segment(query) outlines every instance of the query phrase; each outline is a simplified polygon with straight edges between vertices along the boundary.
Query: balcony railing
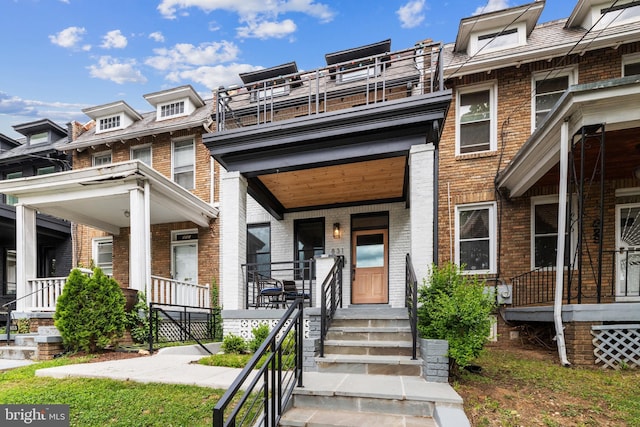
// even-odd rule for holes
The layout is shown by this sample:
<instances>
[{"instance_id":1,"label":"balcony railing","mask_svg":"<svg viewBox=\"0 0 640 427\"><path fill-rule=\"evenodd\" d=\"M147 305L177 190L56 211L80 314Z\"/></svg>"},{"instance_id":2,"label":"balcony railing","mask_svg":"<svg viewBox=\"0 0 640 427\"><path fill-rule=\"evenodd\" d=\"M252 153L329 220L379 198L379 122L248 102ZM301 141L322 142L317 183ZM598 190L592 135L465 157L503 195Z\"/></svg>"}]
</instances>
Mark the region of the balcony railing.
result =
<instances>
[{"instance_id":1,"label":"balcony railing","mask_svg":"<svg viewBox=\"0 0 640 427\"><path fill-rule=\"evenodd\" d=\"M315 275L315 263L313 259L301 261L290 261L266 263L248 263L242 265L245 281L245 308L283 308L293 302L300 296L307 306L313 306Z\"/></svg>"},{"instance_id":2,"label":"balcony railing","mask_svg":"<svg viewBox=\"0 0 640 427\"><path fill-rule=\"evenodd\" d=\"M444 89L441 53L443 47L439 44L428 43L419 45L411 49L387 53L329 66L315 70L280 76L242 86L232 86L218 89L216 93L217 102L216 111L217 130L220 132L277 121L327 113L338 110L383 102L440 91Z\"/></svg>"}]
</instances>

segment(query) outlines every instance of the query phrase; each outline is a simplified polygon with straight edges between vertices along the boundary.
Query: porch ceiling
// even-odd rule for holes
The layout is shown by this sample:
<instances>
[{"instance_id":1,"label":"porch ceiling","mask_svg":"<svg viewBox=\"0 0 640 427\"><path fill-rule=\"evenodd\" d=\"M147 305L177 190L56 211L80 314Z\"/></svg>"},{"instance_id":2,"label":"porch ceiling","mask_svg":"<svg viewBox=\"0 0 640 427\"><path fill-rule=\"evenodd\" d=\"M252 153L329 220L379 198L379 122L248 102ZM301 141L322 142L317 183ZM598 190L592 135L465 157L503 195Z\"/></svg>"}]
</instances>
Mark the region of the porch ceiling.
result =
<instances>
[{"instance_id":1,"label":"porch ceiling","mask_svg":"<svg viewBox=\"0 0 640 427\"><path fill-rule=\"evenodd\" d=\"M118 235L121 227L130 227L130 192L137 189L144 190L145 182L149 183L150 224L155 224L185 221L191 221L200 226L207 226L210 220L217 217L217 209L198 198L191 193L139 161L132 161L105 166L12 180L0 181L0 193L10 194L18 197L19 203L46 214L93 227Z\"/></svg>"},{"instance_id":2,"label":"porch ceiling","mask_svg":"<svg viewBox=\"0 0 640 427\"><path fill-rule=\"evenodd\" d=\"M497 183L500 188L507 191L512 198L521 196L536 183L545 184L557 184L561 130L562 122L568 122L570 138L584 127L595 125L604 124L606 133L606 158L609 165L605 171L607 178L631 178L633 169L640 165L637 160L640 149L637 129L640 127L640 110L634 107L640 104L640 76L632 76L595 83L573 86L564 94L539 128L531 136L503 171L498 175ZM591 159L596 157L586 154Z\"/></svg>"}]
</instances>

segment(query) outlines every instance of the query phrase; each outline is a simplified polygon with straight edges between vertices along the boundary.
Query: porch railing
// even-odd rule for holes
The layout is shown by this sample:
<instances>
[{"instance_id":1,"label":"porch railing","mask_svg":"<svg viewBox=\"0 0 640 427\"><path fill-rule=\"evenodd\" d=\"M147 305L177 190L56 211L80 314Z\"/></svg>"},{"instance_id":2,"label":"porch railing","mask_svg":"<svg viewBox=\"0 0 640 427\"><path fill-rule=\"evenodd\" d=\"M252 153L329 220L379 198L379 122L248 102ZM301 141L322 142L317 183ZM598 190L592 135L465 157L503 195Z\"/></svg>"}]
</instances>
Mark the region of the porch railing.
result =
<instances>
[{"instance_id":1,"label":"porch railing","mask_svg":"<svg viewBox=\"0 0 640 427\"><path fill-rule=\"evenodd\" d=\"M412 334L412 359L417 360L417 335L418 337L417 324L418 286L416 276L410 255L411 254L407 254L406 257L405 269L406 273L405 288L405 307L407 308Z\"/></svg>"},{"instance_id":2,"label":"porch railing","mask_svg":"<svg viewBox=\"0 0 640 427\"><path fill-rule=\"evenodd\" d=\"M151 295L148 296L148 301L152 303L172 305L191 306L206 308L210 308L210 286L175 280L152 275Z\"/></svg>"},{"instance_id":3,"label":"porch railing","mask_svg":"<svg viewBox=\"0 0 640 427\"><path fill-rule=\"evenodd\" d=\"M67 277L52 277L50 278L43 278L27 279L24 302L26 311L55 311L58 298L61 296Z\"/></svg>"},{"instance_id":4,"label":"porch railing","mask_svg":"<svg viewBox=\"0 0 640 427\"><path fill-rule=\"evenodd\" d=\"M599 266L597 262L583 262L580 268L567 267L563 275L563 299L565 303L572 304L613 302L617 298L640 297L640 250L632 249L623 249L619 250L602 250L602 262ZM541 267L526 273L510 278L513 290L513 306L548 305L554 302L556 279L556 269L552 267Z\"/></svg>"},{"instance_id":5,"label":"porch railing","mask_svg":"<svg viewBox=\"0 0 640 427\"><path fill-rule=\"evenodd\" d=\"M322 284L322 289L320 297L321 307L320 343L319 356L324 358L324 344L325 338L335 314L337 308L342 308L342 270L344 266L344 256L338 256L335 261L329 273Z\"/></svg>"},{"instance_id":6,"label":"porch railing","mask_svg":"<svg viewBox=\"0 0 640 427\"><path fill-rule=\"evenodd\" d=\"M288 296L283 294L284 302L293 302L297 296L304 296L305 305L313 306L314 294L313 292L315 280L315 259L300 261L289 261L265 263L248 263L242 265L245 283L245 308L280 307L276 304L267 305L261 304L261 295L260 282L259 278L268 278L279 282L286 281L291 281L295 282L296 291L294 295Z\"/></svg>"}]
</instances>

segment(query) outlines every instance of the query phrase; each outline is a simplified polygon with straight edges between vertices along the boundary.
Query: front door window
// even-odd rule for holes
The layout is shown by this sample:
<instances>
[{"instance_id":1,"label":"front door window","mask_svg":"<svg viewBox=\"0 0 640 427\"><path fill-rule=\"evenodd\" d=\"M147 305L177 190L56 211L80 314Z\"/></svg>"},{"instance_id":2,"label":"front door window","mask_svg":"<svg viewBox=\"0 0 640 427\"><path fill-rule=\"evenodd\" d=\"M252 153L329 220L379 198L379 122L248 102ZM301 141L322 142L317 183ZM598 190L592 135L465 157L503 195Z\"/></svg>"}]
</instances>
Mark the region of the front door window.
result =
<instances>
[{"instance_id":1,"label":"front door window","mask_svg":"<svg viewBox=\"0 0 640 427\"><path fill-rule=\"evenodd\" d=\"M388 272L387 263L388 255L387 230L362 230L353 232L353 240L352 299L352 303L357 304L365 304L388 303L388 283L387 278Z\"/></svg>"},{"instance_id":2,"label":"front door window","mask_svg":"<svg viewBox=\"0 0 640 427\"><path fill-rule=\"evenodd\" d=\"M618 266L617 289L617 296L620 298L635 297L640 297L640 204L635 204L631 205L619 205L616 211L617 229L617 262Z\"/></svg>"}]
</instances>

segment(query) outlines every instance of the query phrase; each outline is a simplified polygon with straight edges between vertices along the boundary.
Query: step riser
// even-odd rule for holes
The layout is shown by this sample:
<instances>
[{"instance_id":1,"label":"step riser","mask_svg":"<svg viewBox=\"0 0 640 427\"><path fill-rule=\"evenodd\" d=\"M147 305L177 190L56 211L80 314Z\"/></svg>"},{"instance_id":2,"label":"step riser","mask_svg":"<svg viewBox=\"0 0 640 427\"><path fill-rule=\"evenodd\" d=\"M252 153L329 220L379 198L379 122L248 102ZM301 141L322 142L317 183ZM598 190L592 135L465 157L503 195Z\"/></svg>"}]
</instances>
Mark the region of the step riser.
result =
<instances>
[{"instance_id":1,"label":"step riser","mask_svg":"<svg viewBox=\"0 0 640 427\"><path fill-rule=\"evenodd\" d=\"M329 329L326 339L329 340L341 340L364 341L412 341L412 336L411 332L397 331L399 332L359 332L337 331Z\"/></svg>"},{"instance_id":2,"label":"step riser","mask_svg":"<svg viewBox=\"0 0 640 427\"><path fill-rule=\"evenodd\" d=\"M393 356L412 356L412 348L392 347L373 347L351 346L329 345L325 345L325 354L359 355Z\"/></svg>"},{"instance_id":3,"label":"step riser","mask_svg":"<svg viewBox=\"0 0 640 427\"><path fill-rule=\"evenodd\" d=\"M0 348L0 359L15 360L36 360L36 348L29 349L25 349L9 347L4 348Z\"/></svg>"},{"instance_id":4,"label":"step riser","mask_svg":"<svg viewBox=\"0 0 640 427\"><path fill-rule=\"evenodd\" d=\"M432 417L434 412L434 404L431 402L421 401L381 399L362 397L334 396L317 396L301 395L295 394L293 400L293 407L299 407L323 409L330 408L337 410L342 410L356 412L361 412L387 414L393 414L413 416Z\"/></svg>"},{"instance_id":5,"label":"step riser","mask_svg":"<svg viewBox=\"0 0 640 427\"><path fill-rule=\"evenodd\" d=\"M363 363L322 362L318 360L317 364L318 368L318 372L333 373L346 373L357 374L380 375L415 376L420 376L422 371L420 365L406 364Z\"/></svg>"},{"instance_id":6,"label":"step riser","mask_svg":"<svg viewBox=\"0 0 640 427\"><path fill-rule=\"evenodd\" d=\"M19 346L36 346L35 337L36 336L15 335L14 345Z\"/></svg>"},{"instance_id":7,"label":"step riser","mask_svg":"<svg viewBox=\"0 0 640 427\"><path fill-rule=\"evenodd\" d=\"M335 318L330 325L333 327L361 327L384 328L394 327L409 328L410 326L408 320L404 319L345 319Z\"/></svg>"}]
</instances>

